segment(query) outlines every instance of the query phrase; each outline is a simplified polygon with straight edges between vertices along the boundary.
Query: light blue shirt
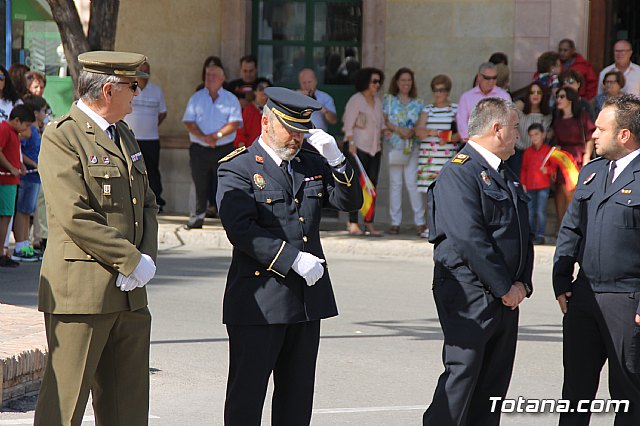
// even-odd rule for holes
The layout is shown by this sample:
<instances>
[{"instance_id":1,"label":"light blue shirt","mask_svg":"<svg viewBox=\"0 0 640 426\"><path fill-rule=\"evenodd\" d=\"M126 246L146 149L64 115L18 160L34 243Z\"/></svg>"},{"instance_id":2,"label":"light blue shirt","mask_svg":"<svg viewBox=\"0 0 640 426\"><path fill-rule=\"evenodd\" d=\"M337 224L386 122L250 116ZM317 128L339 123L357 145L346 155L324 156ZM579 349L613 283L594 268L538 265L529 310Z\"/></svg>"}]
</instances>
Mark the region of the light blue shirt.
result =
<instances>
[{"instance_id":1,"label":"light blue shirt","mask_svg":"<svg viewBox=\"0 0 640 426\"><path fill-rule=\"evenodd\" d=\"M188 102L185 112L182 119L183 122L193 122L197 125L201 132L208 135L220 131L220 129L230 122L238 122L242 125L242 112L240 104L236 96L224 89L219 89L218 96L214 103L207 88L203 88L192 95ZM216 146L221 146L233 143L236 137L235 131L230 134L226 135L217 142ZM207 147L210 146L189 132L189 138L191 142Z\"/></svg>"},{"instance_id":2,"label":"light blue shirt","mask_svg":"<svg viewBox=\"0 0 640 426\"><path fill-rule=\"evenodd\" d=\"M336 109L333 98L327 93L316 89L315 94L316 100L327 110L335 114L336 114ZM320 111L316 111L312 113L311 118L312 122L316 128L320 128L326 132L328 132L329 125L325 118L325 114Z\"/></svg>"}]
</instances>

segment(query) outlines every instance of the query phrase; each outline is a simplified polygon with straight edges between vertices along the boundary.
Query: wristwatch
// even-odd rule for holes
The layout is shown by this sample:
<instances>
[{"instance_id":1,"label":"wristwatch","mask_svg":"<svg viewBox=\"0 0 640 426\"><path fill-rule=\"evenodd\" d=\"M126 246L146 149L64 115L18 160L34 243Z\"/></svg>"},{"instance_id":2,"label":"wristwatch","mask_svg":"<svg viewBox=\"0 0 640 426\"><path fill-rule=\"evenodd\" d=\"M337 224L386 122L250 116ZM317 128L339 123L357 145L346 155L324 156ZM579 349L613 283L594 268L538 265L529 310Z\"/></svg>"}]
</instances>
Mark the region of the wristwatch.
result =
<instances>
[{"instance_id":1,"label":"wristwatch","mask_svg":"<svg viewBox=\"0 0 640 426\"><path fill-rule=\"evenodd\" d=\"M219 130L216 134L217 138L219 139L223 137L224 136L222 132L220 131Z\"/></svg>"}]
</instances>

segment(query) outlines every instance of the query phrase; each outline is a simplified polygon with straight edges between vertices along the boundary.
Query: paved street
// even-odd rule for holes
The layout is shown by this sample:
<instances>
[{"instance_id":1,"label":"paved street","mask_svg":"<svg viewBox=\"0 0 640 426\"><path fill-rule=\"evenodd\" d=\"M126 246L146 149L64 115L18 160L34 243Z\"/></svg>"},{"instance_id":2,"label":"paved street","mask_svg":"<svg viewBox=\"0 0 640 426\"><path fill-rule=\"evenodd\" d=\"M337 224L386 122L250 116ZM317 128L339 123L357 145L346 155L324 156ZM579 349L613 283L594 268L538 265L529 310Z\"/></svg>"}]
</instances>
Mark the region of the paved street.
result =
<instances>
[{"instance_id":1,"label":"paved street","mask_svg":"<svg viewBox=\"0 0 640 426\"><path fill-rule=\"evenodd\" d=\"M350 425L418 425L441 372L441 334L430 290L432 263L430 258L410 257L357 256L339 254L327 255L341 315L323 322L321 347L319 357L313 426ZM158 274L149 286L150 306L153 316L151 355L151 426L194 425L221 425L227 366L226 332L221 322L221 301L230 254L226 249L195 250L182 247L162 251L160 256ZM534 297L523 304L521 315L520 341L510 392L510 398L558 398L561 390L561 316L552 295L549 280L553 247L543 247L537 254ZM0 302L33 307L36 303L36 277L38 265L23 265L15 270L0 270ZM33 415L33 400L14 406L26 412L0 412L0 426L29 424ZM517 415L505 414L502 425L550 425L556 423L556 416L535 414ZM612 425L612 416L597 416L591 425ZM263 424L270 424L269 407L267 402ZM93 425L88 408L86 425ZM606 389L601 389L600 397L607 398Z\"/></svg>"}]
</instances>

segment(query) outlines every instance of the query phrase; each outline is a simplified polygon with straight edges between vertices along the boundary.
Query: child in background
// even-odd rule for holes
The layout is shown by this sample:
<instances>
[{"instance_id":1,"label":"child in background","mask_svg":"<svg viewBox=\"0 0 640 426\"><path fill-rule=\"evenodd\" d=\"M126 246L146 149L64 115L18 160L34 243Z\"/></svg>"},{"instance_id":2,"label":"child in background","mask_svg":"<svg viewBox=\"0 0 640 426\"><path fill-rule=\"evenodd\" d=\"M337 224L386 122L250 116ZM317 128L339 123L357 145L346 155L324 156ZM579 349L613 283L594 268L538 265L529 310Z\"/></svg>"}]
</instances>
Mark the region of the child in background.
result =
<instances>
[{"instance_id":1,"label":"child in background","mask_svg":"<svg viewBox=\"0 0 640 426\"><path fill-rule=\"evenodd\" d=\"M20 177L24 172L24 167L20 159L20 146L19 133L23 132L28 129L35 120L33 111L25 105L16 105L10 113L9 119L0 123L0 241L5 241L9 223L15 211L17 188L20 182ZM19 264L3 253L0 257L0 267L14 267Z\"/></svg>"},{"instance_id":2,"label":"child in background","mask_svg":"<svg viewBox=\"0 0 640 426\"><path fill-rule=\"evenodd\" d=\"M35 213L40 186L40 178L37 172L24 174L20 179L13 229L16 245L11 259L15 261L28 262L33 262L41 260L41 253L36 253L29 240L29 232L31 220L31 216ZM42 97L29 94L23 98L24 104L34 112L35 122L26 131L21 134L22 139L20 140L23 160L27 170L37 169L41 140L39 129L42 125L47 113L47 103Z\"/></svg>"},{"instance_id":3,"label":"child in background","mask_svg":"<svg viewBox=\"0 0 640 426\"><path fill-rule=\"evenodd\" d=\"M546 225L546 208L550 190L552 173L554 170L550 163L542 164L552 148L548 145L544 143L546 135L543 126L539 123L533 123L527 130L532 145L524 151L521 172L521 181L531 198L529 205L529 217L531 230L534 234L534 244L545 244L544 234Z\"/></svg>"}]
</instances>

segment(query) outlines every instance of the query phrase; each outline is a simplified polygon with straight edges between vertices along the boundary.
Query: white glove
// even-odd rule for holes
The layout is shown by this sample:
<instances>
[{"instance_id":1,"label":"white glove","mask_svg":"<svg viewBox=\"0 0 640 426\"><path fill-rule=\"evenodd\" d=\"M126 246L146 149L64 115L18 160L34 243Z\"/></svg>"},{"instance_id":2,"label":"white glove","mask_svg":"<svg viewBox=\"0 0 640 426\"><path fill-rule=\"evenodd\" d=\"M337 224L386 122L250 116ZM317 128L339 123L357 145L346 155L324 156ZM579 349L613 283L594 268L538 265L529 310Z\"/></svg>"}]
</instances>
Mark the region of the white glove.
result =
<instances>
[{"instance_id":1,"label":"white glove","mask_svg":"<svg viewBox=\"0 0 640 426\"><path fill-rule=\"evenodd\" d=\"M137 280L133 278L133 276L128 277L123 275L124 274L119 273L116 282L116 286L122 291L130 291L134 289L141 285Z\"/></svg>"},{"instance_id":2,"label":"white glove","mask_svg":"<svg viewBox=\"0 0 640 426\"><path fill-rule=\"evenodd\" d=\"M154 276L156 271L156 267L154 262L150 256L143 253L139 263L135 269L132 273L130 277L138 282L138 287L142 287L148 283Z\"/></svg>"},{"instance_id":3,"label":"white glove","mask_svg":"<svg viewBox=\"0 0 640 426\"><path fill-rule=\"evenodd\" d=\"M330 135L321 129L312 129L308 132L312 135L308 138L308 142L325 158L326 158L329 164L334 167L342 163L345 159L345 157L338 147L334 137Z\"/></svg>"},{"instance_id":4,"label":"white glove","mask_svg":"<svg viewBox=\"0 0 640 426\"><path fill-rule=\"evenodd\" d=\"M312 286L324 275L324 268L322 264L326 261L306 252L300 252L293 263L292 268L295 272L305 279L308 286Z\"/></svg>"}]
</instances>

